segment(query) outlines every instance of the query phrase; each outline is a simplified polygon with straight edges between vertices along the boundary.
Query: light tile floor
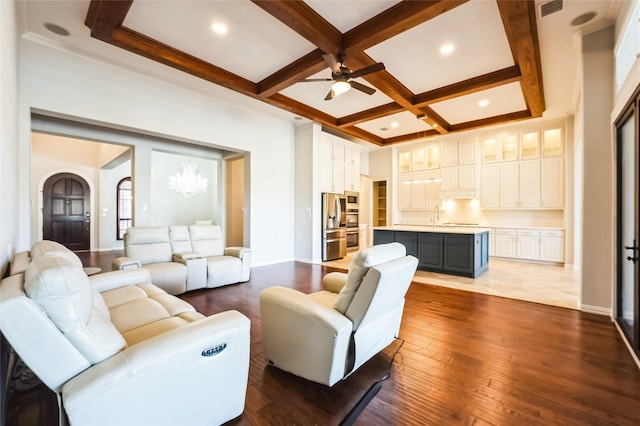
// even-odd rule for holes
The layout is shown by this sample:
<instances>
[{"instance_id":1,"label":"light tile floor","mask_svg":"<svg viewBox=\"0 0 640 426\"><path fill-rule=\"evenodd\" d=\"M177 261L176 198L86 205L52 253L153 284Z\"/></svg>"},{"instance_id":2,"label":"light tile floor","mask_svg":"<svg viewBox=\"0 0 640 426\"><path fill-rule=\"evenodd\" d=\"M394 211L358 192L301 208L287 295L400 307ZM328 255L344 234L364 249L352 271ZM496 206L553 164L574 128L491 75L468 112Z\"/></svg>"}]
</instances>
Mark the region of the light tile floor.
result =
<instances>
[{"instance_id":1,"label":"light tile floor","mask_svg":"<svg viewBox=\"0 0 640 426\"><path fill-rule=\"evenodd\" d=\"M488 271L475 279L431 272L417 271L415 276L414 281L426 284L437 285L469 291L533 302L568 308L577 309L580 284L580 271L566 266L531 263L491 258ZM322 263L325 265L348 269L353 252L350 252L344 259Z\"/></svg>"}]
</instances>

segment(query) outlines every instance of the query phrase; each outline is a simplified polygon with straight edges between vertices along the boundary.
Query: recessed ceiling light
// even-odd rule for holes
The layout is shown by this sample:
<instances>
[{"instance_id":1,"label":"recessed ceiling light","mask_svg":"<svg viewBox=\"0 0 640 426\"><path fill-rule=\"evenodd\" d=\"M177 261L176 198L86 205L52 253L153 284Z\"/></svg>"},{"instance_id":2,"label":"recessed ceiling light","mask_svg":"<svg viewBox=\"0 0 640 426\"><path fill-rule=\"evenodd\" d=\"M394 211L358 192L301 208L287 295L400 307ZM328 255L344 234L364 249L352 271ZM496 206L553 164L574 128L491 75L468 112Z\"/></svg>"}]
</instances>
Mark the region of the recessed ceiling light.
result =
<instances>
[{"instance_id":1,"label":"recessed ceiling light","mask_svg":"<svg viewBox=\"0 0 640 426\"><path fill-rule=\"evenodd\" d=\"M399 125L400 124L396 121L393 122L391 122L390 125L392 128L397 128Z\"/></svg>"},{"instance_id":2,"label":"recessed ceiling light","mask_svg":"<svg viewBox=\"0 0 640 426\"><path fill-rule=\"evenodd\" d=\"M219 22L215 22L217 23L212 24L212 30L216 33L222 35L227 33L227 26L224 24Z\"/></svg>"},{"instance_id":3,"label":"recessed ceiling light","mask_svg":"<svg viewBox=\"0 0 640 426\"><path fill-rule=\"evenodd\" d=\"M443 55L448 55L452 53L454 51L455 47L454 45L450 43L446 43L440 47L440 53Z\"/></svg>"},{"instance_id":4,"label":"recessed ceiling light","mask_svg":"<svg viewBox=\"0 0 640 426\"><path fill-rule=\"evenodd\" d=\"M484 107L488 106L490 102L488 101L490 100L483 99L478 102L478 104L480 107Z\"/></svg>"},{"instance_id":5,"label":"recessed ceiling light","mask_svg":"<svg viewBox=\"0 0 640 426\"><path fill-rule=\"evenodd\" d=\"M70 32L66 29L58 25L51 23L45 23L44 26L45 28L54 33L61 36L69 36Z\"/></svg>"}]
</instances>

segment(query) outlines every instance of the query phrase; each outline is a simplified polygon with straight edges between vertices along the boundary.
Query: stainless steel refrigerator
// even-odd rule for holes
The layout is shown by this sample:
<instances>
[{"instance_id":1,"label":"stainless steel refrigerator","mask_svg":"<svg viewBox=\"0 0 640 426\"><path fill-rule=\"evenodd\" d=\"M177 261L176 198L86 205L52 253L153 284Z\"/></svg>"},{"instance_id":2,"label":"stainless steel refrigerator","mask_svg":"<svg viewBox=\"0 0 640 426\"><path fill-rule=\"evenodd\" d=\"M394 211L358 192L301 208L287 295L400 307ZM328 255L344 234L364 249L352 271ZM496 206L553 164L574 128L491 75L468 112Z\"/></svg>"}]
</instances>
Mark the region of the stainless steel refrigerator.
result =
<instances>
[{"instance_id":1,"label":"stainless steel refrigerator","mask_svg":"<svg viewBox=\"0 0 640 426\"><path fill-rule=\"evenodd\" d=\"M322 260L325 261L343 258L346 254L347 243L346 238L346 197L342 194L324 193L322 195Z\"/></svg>"}]
</instances>

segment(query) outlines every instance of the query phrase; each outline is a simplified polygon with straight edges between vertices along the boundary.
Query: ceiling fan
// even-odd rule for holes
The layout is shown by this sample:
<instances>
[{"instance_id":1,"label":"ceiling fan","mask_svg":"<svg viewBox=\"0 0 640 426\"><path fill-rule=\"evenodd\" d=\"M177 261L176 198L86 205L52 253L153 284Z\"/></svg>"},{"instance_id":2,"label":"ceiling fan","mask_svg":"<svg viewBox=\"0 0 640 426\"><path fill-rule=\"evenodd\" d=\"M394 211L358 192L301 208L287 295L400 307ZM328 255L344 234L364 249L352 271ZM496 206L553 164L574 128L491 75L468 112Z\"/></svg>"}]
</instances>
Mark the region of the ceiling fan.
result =
<instances>
[{"instance_id":1,"label":"ceiling fan","mask_svg":"<svg viewBox=\"0 0 640 426\"><path fill-rule=\"evenodd\" d=\"M327 54L323 55L324 61L328 64L332 71L332 78L321 79L321 78L301 80L304 82L333 81L331 88L324 100L331 100L335 96L339 95L348 91L352 88L371 95L377 91L375 89L354 81L350 81L351 79L363 76L386 69L383 63L377 63L355 71L352 71L348 68L344 66L345 55L341 53L337 55L337 59L331 54Z\"/></svg>"}]
</instances>

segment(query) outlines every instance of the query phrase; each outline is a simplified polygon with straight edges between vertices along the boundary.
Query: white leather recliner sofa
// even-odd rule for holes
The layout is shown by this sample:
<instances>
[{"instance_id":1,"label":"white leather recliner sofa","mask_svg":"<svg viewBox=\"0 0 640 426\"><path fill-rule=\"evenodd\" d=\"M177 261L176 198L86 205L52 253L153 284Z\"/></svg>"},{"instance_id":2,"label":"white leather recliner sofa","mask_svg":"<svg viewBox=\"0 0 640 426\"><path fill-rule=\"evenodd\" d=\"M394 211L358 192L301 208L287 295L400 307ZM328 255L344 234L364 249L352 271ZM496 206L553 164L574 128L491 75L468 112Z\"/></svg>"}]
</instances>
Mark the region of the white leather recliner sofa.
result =
<instances>
[{"instance_id":1,"label":"white leather recliner sofa","mask_svg":"<svg viewBox=\"0 0 640 426\"><path fill-rule=\"evenodd\" d=\"M10 275L0 282L0 329L17 354L42 382L56 393L66 415L60 417L73 425L173 425L221 424L240 415L244 409L249 363L250 323L247 317L236 311L229 311L207 317L197 312L191 305L151 284L147 269L134 269L87 276L78 257L58 243L43 241L34 244L31 251L16 254L10 266Z\"/></svg>"},{"instance_id":2,"label":"white leather recliner sofa","mask_svg":"<svg viewBox=\"0 0 640 426\"><path fill-rule=\"evenodd\" d=\"M307 295L293 289L279 286L267 288L260 294L260 303L264 353L267 363L285 371L315 382L331 386L354 372L364 363L391 343L398 336L404 305L404 298L417 268L418 260L412 256L407 256L405 246L397 242L375 246L362 250L354 255L347 274L338 272L329 273L322 279L325 290Z\"/></svg>"},{"instance_id":3,"label":"white leather recliner sofa","mask_svg":"<svg viewBox=\"0 0 640 426\"><path fill-rule=\"evenodd\" d=\"M221 229L219 225L175 225L171 226L141 227L129 227L124 236L124 246L125 256L113 260L113 269L118 270L142 267L150 272L152 282L169 293L174 295L201 288L212 288L224 285L248 281L250 276L251 250L243 247L224 247Z\"/></svg>"}]
</instances>

